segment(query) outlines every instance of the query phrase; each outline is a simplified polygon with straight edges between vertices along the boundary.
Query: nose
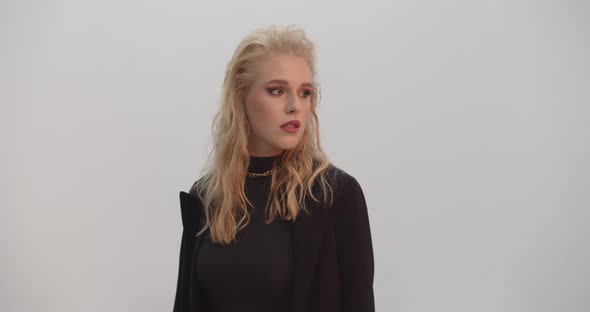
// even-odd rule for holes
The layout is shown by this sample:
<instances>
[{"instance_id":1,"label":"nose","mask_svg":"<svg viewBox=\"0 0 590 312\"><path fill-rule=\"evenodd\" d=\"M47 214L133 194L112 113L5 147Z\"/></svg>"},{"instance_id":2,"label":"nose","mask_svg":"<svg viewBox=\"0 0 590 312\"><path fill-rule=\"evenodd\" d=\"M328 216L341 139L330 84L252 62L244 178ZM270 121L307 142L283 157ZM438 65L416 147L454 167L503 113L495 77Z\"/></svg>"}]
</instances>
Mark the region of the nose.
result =
<instances>
[{"instance_id":1,"label":"nose","mask_svg":"<svg viewBox=\"0 0 590 312\"><path fill-rule=\"evenodd\" d=\"M301 99L296 96L290 95L287 100L287 113L293 112L297 113L300 111L302 103L305 99Z\"/></svg>"}]
</instances>

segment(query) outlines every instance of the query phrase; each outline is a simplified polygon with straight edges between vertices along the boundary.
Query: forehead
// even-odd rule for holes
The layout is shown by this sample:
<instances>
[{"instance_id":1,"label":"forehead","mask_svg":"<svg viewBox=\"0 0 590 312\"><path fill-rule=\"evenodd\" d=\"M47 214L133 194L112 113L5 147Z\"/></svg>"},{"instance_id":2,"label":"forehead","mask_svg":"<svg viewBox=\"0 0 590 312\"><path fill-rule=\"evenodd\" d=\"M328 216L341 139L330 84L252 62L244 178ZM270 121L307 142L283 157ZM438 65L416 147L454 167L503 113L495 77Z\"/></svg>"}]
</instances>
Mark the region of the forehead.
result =
<instances>
[{"instance_id":1,"label":"forehead","mask_svg":"<svg viewBox=\"0 0 590 312\"><path fill-rule=\"evenodd\" d=\"M265 83L271 80L286 80L288 83L298 85L305 82L310 82L312 78L311 71L308 64L302 57L283 54L284 55L268 56L262 59L258 60L257 64L258 74L258 83Z\"/></svg>"}]
</instances>

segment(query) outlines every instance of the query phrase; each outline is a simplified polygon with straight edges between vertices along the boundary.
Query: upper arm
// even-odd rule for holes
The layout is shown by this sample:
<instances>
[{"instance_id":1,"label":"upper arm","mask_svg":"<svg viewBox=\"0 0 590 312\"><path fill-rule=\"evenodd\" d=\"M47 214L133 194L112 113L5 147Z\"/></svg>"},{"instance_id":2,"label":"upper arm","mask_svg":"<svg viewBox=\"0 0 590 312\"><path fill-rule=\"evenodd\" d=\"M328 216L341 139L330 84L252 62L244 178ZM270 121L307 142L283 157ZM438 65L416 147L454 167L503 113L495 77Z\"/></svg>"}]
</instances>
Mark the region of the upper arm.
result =
<instances>
[{"instance_id":1,"label":"upper arm","mask_svg":"<svg viewBox=\"0 0 590 312\"><path fill-rule=\"evenodd\" d=\"M196 211L193 209L194 205L194 199L188 194L184 192L180 192L180 198L181 214L183 227L180 248L179 265L178 269L177 284L173 310L175 312L188 312L189 310L191 266L193 261L192 256L193 256L195 239L194 236Z\"/></svg>"},{"instance_id":2,"label":"upper arm","mask_svg":"<svg viewBox=\"0 0 590 312\"><path fill-rule=\"evenodd\" d=\"M341 286L341 303L342 311L374 311L373 281L374 277L374 259L368 211L363 191L359 183L354 177L344 173L339 179L334 203L335 217L334 223L336 242L336 246Z\"/></svg>"},{"instance_id":3,"label":"upper arm","mask_svg":"<svg viewBox=\"0 0 590 312\"><path fill-rule=\"evenodd\" d=\"M177 285L173 309L174 312L183 312L194 311L196 307L200 307L201 302L198 296L195 291L200 289L197 278L195 281L196 271L193 270L197 240L196 235L200 218L203 218L202 204L199 198L185 192L180 192L180 202L183 228L180 246L179 266L178 271Z\"/></svg>"}]
</instances>

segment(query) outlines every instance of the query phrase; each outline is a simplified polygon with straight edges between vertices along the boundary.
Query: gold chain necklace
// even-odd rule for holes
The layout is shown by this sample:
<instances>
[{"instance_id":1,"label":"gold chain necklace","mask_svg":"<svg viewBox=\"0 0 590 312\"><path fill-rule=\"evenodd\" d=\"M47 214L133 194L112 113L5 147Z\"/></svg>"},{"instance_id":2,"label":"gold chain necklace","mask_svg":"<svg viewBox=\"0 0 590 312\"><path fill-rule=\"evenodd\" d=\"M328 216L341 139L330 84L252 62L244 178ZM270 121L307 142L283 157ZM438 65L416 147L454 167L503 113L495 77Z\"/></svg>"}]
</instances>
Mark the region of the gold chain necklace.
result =
<instances>
[{"instance_id":1,"label":"gold chain necklace","mask_svg":"<svg viewBox=\"0 0 590 312\"><path fill-rule=\"evenodd\" d=\"M273 173L277 171L277 169L275 168L262 173L257 173L247 172L247 176L252 177L258 177L271 175Z\"/></svg>"}]
</instances>

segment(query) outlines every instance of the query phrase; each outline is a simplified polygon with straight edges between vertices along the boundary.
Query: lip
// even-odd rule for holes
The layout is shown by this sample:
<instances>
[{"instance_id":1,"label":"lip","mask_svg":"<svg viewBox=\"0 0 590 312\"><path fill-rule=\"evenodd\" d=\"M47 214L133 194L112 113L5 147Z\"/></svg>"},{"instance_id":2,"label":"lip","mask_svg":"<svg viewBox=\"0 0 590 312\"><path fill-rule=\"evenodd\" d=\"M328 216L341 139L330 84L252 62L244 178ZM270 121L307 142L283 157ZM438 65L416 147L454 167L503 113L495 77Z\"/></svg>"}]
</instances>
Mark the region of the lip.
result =
<instances>
[{"instance_id":1,"label":"lip","mask_svg":"<svg viewBox=\"0 0 590 312\"><path fill-rule=\"evenodd\" d=\"M280 128L284 131L291 133L295 133L299 130L300 124L298 120L292 120L282 124ZM292 127L288 125L293 125L293 127Z\"/></svg>"},{"instance_id":2,"label":"lip","mask_svg":"<svg viewBox=\"0 0 590 312\"><path fill-rule=\"evenodd\" d=\"M287 122L282 124L281 127L281 128L289 125L293 125L297 128L301 127L300 126L300 122L297 120L291 120Z\"/></svg>"}]
</instances>

